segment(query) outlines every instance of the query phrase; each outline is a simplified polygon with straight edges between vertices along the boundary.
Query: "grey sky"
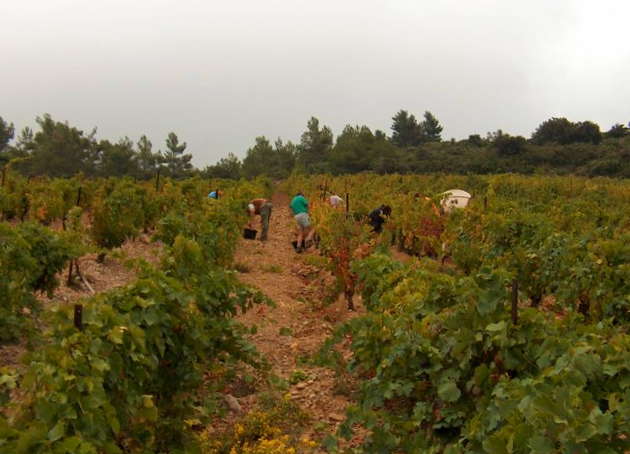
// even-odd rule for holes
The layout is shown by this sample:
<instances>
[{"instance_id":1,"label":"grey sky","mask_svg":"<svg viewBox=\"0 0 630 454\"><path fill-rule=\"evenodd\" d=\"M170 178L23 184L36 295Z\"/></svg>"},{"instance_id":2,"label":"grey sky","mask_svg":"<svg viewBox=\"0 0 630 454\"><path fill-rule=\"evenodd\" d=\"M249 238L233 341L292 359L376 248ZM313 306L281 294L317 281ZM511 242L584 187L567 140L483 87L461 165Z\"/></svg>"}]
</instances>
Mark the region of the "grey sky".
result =
<instances>
[{"instance_id":1,"label":"grey sky","mask_svg":"<svg viewBox=\"0 0 630 454\"><path fill-rule=\"evenodd\" d=\"M86 132L97 126L97 138L115 142L126 135L136 142L143 133L153 142L154 150L163 149L170 130L187 143L196 167L204 167L233 152L242 159L259 135L298 143L311 115L338 135L346 124L363 125L391 134L391 119L401 108L421 119L426 110L433 112L444 128L442 137L460 139L501 129L508 134L530 136L540 123L552 117L566 117L572 121L594 120L605 131L618 121L626 125L630 119L630 2L626 0L380 0L0 0L0 116L20 130L27 125L38 131L35 119L46 113Z\"/></svg>"}]
</instances>

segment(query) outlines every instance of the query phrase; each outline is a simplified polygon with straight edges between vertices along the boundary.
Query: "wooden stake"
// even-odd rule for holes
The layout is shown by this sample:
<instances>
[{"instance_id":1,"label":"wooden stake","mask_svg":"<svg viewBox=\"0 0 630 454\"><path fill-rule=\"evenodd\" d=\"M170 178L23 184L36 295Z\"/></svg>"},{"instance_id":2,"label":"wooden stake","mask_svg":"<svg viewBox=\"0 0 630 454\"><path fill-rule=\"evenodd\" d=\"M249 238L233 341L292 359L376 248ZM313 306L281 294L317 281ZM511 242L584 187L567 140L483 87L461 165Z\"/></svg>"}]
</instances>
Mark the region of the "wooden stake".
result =
<instances>
[{"instance_id":1,"label":"wooden stake","mask_svg":"<svg viewBox=\"0 0 630 454\"><path fill-rule=\"evenodd\" d=\"M84 285L86 286L92 295L96 294L95 293L94 289L91 286L81 273L79 276Z\"/></svg>"},{"instance_id":2,"label":"wooden stake","mask_svg":"<svg viewBox=\"0 0 630 454\"><path fill-rule=\"evenodd\" d=\"M67 283L69 286L72 284L72 280L73 268L74 261L71 260L70 263L68 276Z\"/></svg>"},{"instance_id":3,"label":"wooden stake","mask_svg":"<svg viewBox=\"0 0 630 454\"><path fill-rule=\"evenodd\" d=\"M88 289L93 296L95 293L94 289L91 286L87 280L82 274L80 270L79 265L78 259L77 259L73 262L75 262L75 269L76 273L79 277L83 283Z\"/></svg>"},{"instance_id":4,"label":"wooden stake","mask_svg":"<svg viewBox=\"0 0 630 454\"><path fill-rule=\"evenodd\" d=\"M513 324L516 325L518 324L518 311L517 313L518 307L518 281L515 279L513 279L512 286L512 296L511 315Z\"/></svg>"}]
</instances>

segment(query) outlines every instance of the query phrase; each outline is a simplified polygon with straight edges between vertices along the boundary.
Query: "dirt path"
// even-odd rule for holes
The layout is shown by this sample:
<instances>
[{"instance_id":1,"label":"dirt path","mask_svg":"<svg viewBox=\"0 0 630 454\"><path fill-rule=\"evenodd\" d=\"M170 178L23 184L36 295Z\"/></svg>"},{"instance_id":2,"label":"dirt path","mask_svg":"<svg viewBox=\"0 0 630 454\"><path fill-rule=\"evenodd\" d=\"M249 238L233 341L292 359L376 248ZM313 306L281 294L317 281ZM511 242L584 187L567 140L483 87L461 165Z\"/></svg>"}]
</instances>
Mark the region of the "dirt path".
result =
<instances>
[{"instance_id":1,"label":"dirt path","mask_svg":"<svg viewBox=\"0 0 630 454\"><path fill-rule=\"evenodd\" d=\"M321 284L330 279L326 271L318 269L313 263L321 260L317 249L312 248L301 254L297 254L290 243L294 240L294 221L289 212L289 197L277 192L272 199L273 204L268 241L264 243L258 240L242 240L236 256L237 266L244 271L240 275L241 280L258 288L276 303L276 308L266 306L258 308L240 317L240 321L247 325L257 324L258 332L252 340L256 347L272 365L272 372L288 382L294 382L290 386L290 395L312 416L311 425L320 430L325 427L329 433L343 420L344 411L349 402L348 389L333 371L306 364L309 357L317 351L339 321L357 314L348 312L342 300L325 308L321 307ZM363 310L359 301L358 307L359 313ZM255 223L254 228L261 229Z\"/></svg>"}]
</instances>

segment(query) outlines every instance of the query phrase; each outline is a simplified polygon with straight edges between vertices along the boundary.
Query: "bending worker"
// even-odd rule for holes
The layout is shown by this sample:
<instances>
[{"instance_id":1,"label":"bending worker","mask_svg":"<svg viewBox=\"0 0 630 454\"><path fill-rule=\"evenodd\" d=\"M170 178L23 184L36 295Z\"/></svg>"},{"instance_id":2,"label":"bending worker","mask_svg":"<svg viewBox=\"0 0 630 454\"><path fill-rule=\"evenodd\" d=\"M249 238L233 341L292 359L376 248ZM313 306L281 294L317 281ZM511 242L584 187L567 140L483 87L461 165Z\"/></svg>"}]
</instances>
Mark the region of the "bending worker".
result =
<instances>
[{"instance_id":1,"label":"bending worker","mask_svg":"<svg viewBox=\"0 0 630 454\"><path fill-rule=\"evenodd\" d=\"M218 193L216 190L212 190L207 196L207 198L216 199L217 199L224 196L224 195L223 191L219 190Z\"/></svg>"},{"instance_id":2,"label":"bending worker","mask_svg":"<svg viewBox=\"0 0 630 454\"><path fill-rule=\"evenodd\" d=\"M340 196L336 195L332 195L329 199L330 206L334 208L341 208L344 202L342 198Z\"/></svg>"},{"instance_id":3,"label":"bending worker","mask_svg":"<svg viewBox=\"0 0 630 454\"><path fill-rule=\"evenodd\" d=\"M372 232L380 234L383 229L383 225L391 214L392 210L390 206L384 204L370 212L368 216L369 223L372 227Z\"/></svg>"},{"instance_id":4,"label":"bending worker","mask_svg":"<svg viewBox=\"0 0 630 454\"><path fill-rule=\"evenodd\" d=\"M302 192L298 192L292 200L290 204L290 208L294 216L298 230L296 251L300 254L303 250L302 245L303 238L306 233L305 244L306 248L310 247L315 233L315 228L312 226L309 214L309 206L308 201L304 196Z\"/></svg>"},{"instance_id":5,"label":"bending worker","mask_svg":"<svg viewBox=\"0 0 630 454\"><path fill-rule=\"evenodd\" d=\"M260 238L263 241L267 240L268 235L269 221L271 216L273 204L269 200L262 198L255 198L250 201L248 205L248 214L250 218L250 227L251 225L251 219L256 215L260 215L261 219L261 226L262 230Z\"/></svg>"}]
</instances>

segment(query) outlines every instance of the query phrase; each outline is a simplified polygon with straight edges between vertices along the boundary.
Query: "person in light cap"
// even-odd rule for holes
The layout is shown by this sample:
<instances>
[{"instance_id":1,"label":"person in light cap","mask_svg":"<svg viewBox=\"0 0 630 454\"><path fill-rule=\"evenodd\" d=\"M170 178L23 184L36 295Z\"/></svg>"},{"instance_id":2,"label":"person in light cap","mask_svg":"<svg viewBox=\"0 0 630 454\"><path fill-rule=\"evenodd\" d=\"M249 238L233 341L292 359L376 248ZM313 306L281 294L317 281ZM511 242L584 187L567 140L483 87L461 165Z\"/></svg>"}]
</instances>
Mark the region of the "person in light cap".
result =
<instances>
[{"instance_id":1,"label":"person in light cap","mask_svg":"<svg viewBox=\"0 0 630 454\"><path fill-rule=\"evenodd\" d=\"M269 200L262 198L255 198L250 201L248 205L248 214L250 218L250 227L254 216L259 214L261 218L261 226L262 230L260 238L262 241L266 241L268 237L269 222L272 211L273 204Z\"/></svg>"}]
</instances>

